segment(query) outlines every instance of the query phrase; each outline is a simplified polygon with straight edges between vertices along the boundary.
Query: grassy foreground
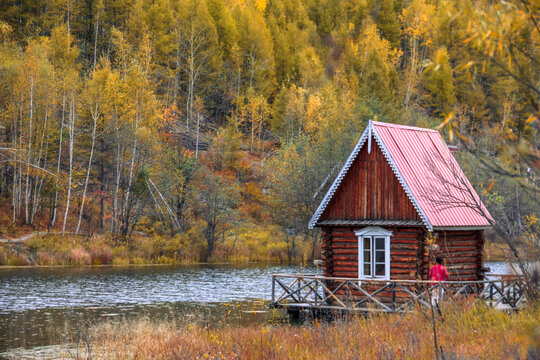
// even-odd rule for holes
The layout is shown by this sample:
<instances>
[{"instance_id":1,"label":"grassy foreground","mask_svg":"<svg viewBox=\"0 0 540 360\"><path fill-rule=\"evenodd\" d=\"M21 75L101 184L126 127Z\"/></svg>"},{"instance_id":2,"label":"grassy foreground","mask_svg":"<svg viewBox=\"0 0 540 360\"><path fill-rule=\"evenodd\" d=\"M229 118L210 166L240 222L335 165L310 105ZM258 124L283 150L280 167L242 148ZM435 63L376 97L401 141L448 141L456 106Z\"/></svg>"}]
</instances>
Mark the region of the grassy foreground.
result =
<instances>
[{"instance_id":1,"label":"grassy foreground","mask_svg":"<svg viewBox=\"0 0 540 360\"><path fill-rule=\"evenodd\" d=\"M281 325L239 326L214 329L192 324L179 325L172 323L154 323L148 320L102 324L92 329L90 335L93 359L111 358L120 359L434 359L433 324L425 314L418 311L405 315L385 315L356 319L344 322L320 323L304 326ZM540 354L540 308L536 306L517 313L509 314L493 310L481 305L451 304L446 307L436 321L438 342L443 351L444 359L537 359Z\"/></svg>"}]
</instances>

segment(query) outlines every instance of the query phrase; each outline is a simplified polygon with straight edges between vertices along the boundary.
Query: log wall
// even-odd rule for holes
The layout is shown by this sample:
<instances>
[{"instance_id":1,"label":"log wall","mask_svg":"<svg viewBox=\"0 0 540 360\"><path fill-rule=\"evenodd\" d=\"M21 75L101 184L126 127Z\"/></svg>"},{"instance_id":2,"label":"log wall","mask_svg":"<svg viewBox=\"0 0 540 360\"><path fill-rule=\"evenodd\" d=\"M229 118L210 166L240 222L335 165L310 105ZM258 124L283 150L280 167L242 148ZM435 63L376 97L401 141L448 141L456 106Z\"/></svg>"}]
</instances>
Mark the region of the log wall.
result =
<instances>
[{"instance_id":1,"label":"log wall","mask_svg":"<svg viewBox=\"0 0 540 360\"><path fill-rule=\"evenodd\" d=\"M439 250L434 250L425 244L426 232L423 227L383 227L387 230L393 231L393 235L390 239L390 273L391 279L414 279L428 280L429 268L434 265L436 256L442 256L449 271L450 281L471 281L483 279L483 252L484 240L483 231L439 231L434 233L438 236L436 242ZM324 271L324 275L330 277L358 277L358 239L354 232L362 228L340 227L323 227L322 232L322 255Z\"/></svg>"},{"instance_id":2,"label":"log wall","mask_svg":"<svg viewBox=\"0 0 540 360\"><path fill-rule=\"evenodd\" d=\"M375 141L373 140L370 155L367 151L368 146L364 145L321 217L320 220L341 220L345 219L374 220L388 219L393 220L421 220L417 212Z\"/></svg>"},{"instance_id":3,"label":"log wall","mask_svg":"<svg viewBox=\"0 0 540 360\"><path fill-rule=\"evenodd\" d=\"M324 275L330 277L358 277L358 238L354 232L358 228L336 227L327 227L323 229L322 247L323 251L322 258L324 262ZM422 270L422 261L424 230L420 227L384 227L394 233L390 240L390 270L392 279L416 279Z\"/></svg>"},{"instance_id":4,"label":"log wall","mask_svg":"<svg viewBox=\"0 0 540 360\"><path fill-rule=\"evenodd\" d=\"M483 266L483 258L484 236L482 230L470 230L466 231L437 231L433 233L438 237L436 241L439 249L430 253L426 247L424 251L422 271L424 278L428 278L429 269L434 263L435 257L439 255L443 257L445 265L448 269L451 281L470 281L481 280L485 277L481 269Z\"/></svg>"}]
</instances>

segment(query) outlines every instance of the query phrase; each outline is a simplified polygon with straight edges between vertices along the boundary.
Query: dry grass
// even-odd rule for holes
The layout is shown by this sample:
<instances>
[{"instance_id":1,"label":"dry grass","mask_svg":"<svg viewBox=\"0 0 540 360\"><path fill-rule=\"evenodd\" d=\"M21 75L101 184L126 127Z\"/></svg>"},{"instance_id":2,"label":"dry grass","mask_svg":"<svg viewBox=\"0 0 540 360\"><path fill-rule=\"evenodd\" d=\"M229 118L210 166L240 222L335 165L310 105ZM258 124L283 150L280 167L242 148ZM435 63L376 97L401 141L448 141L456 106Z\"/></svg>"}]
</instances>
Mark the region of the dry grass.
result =
<instances>
[{"instance_id":1,"label":"dry grass","mask_svg":"<svg viewBox=\"0 0 540 360\"><path fill-rule=\"evenodd\" d=\"M76 247L71 250L70 257L70 261L72 265L89 265L91 261L91 257L89 253L84 249L80 247ZM39 259L42 260L44 259Z\"/></svg>"},{"instance_id":2,"label":"dry grass","mask_svg":"<svg viewBox=\"0 0 540 360\"><path fill-rule=\"evenodd\" d=\"M320 323L302 327L287 325L268 325L212 329L197 325L156 324L147 320L103 324L92 330L94 358L137 359L435 359L431 321L422 312L413 312L402 318L397 315L384 315L366 318L359 318L348 322ZM516 314L508 314L480 306L461 305L448 305L443 311L443 317L437 321L438 340L443 349L445 359L535 359L540 353L540 312L538 307L528 309Z\"/></svg>"}]
</instances>

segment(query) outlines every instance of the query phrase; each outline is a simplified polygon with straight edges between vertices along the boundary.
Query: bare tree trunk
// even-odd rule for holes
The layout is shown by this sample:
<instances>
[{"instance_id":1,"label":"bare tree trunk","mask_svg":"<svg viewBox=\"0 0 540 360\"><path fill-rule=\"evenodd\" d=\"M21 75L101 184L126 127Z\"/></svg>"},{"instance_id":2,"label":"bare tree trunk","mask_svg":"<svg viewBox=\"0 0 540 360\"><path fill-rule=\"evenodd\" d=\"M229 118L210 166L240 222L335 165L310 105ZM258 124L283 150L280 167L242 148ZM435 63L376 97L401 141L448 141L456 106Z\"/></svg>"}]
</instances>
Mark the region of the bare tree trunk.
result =
<instances>
[{"instance_id":1,"label":"bare tree trunk","mask_svg":"<svg viewBox=\"0 0 540 360\"><path fill-rule=\"evenodd\" d=\"M189 77L188 81L187 112L187 121L186 126L189 130L189 126L192 119L193 104L193 100L194 96L193 96L195 80L194 77L194 58L195 54L194 47L194 24L193 13L192 15L191 24L191 28L189 44L190 46L189 52L188 67L189 65L188 73Z\"/></svg>"},{"instance_id":2,"label":"bare tree trunk","mask_svg":"<svg viewBox=\"0 0 540 360\"><path fill-rule=\"evenodd\" d=\"M35 181L34 188L34 192L32 205L32 210L30 218L30 223L34 225L34 218L36 213L39 206L39 194L41 191L43 183L43 176L40 181ZM48 103L45 110L44 122L41 137L40 144L37 161L37 165L41 166L42 157L43 153L43 149L45 142L45 135L47 131L48 121ZM45 155L45 160L43 168L46 168L46 163L47 155ZM48 134L47 136L47 153L48 151Z\"/></svg>"},{"instance_id":3,"label":"bare tree trunk","mask_svg":"<svg viewBox=\"0 0 540 360\"><path fill-rule=\"evenodd\" d=\"M116 176L116 181L113 202L113 213L111 217L111 232L114 233L116 232L117 223L118 209L118 197L120 181L120 172L121 168L120 163L120 153L121 155L120 146L119 136L118 134L117 144L117 153ZM118 133L118 128L116 132Z\"/></svg>"},{"instance_id":4,"label":"bare tree trunk","mask_svg":"<svg viewBox=\"0 0 540 360\"><path fill-rule=\"evenodd\" d=\"M80 211L79 212L79 216L75 234L78 234L80 229L81 221L84 209L85 202L90 173L92 164L94 149L96 136L97 118L97 106L96 104L95 114L91 116L93 120L92 135L91 149L88 164L83 193Z\"/></svg>"},{"instance_id":5,"label":"bare tree trunk","mask_svg":"<svg viewBox=\"0 0 540 360\"><path fill-rule=\"evenodd\" d=\"M95 34L94 45L93 64L93 68L95 71L96 66L97 52L97 46L99 27L99 17L100 13L99 10L96 16Z\"/></svg>"},{"instance_id":6,"label":"bare tree trunk","mask_svg":"<svg viewBox=\"0 0 540 360\"><path fill-rule=\"evenodd\" d=\"M196 138L196 148L195 155L196 159L198 159L199 145L199 140L200 122L200 118L201 116L198 112L197 117L197 121Z\"/></svg>"},{"instance_id":7,"label":"bare tree trunk","mask_svg":"<svg viewBox=\"0 0 540 360\"><path fill-rule=\"evenodd\" d=\"M105 190L105 182L104 175L105 177L104 160L102 156L100 163L100 180L99 178L100 186L100 192L101 190L100 199L100 209L99 228L103 231L105 226L104 219L104 198L103 194ZM101 152L104 153L104 141L102 138L101 143Z\"/></svg>"},{"instance_id":8,"label":"bare tree trunk","mask_svg":"<svg viewBox=\"0 0 540 360\"><path fill-rule=\"evenodd\" d=\"M236 99L237 99L235 107L235 123L237 131L238 131L238 121L239 123L238 108L239 108L238 99L240 98L241 80L242 73L241 66L238 66L237 79L237 84Z\"/></svg>"},{"instance_id":9,"label":"bare tree trunk","mask_svg":"<svg viewBox=\"0 0 540 360\"><path fill-rule=\"evenodd\" d=\"M133 174L136 155L138 135L137 134L138 130L139 118L139 102L137 98L136 103L136 110L135 121L134 138L133 147L131 159L130 170L129 174L128 183L125 200L122 207L122 219L125 230L127 230L129 213L128 209L129 205L129 200L133 178Z\"/></svg>"},{"instance_id":10,"label":"bare tree trunk","mask_svg":"<svg viewBox=\"0 0 540 360\"><path fill-rule=\"evenodd\" d=\"M61 159L63 140L63 132L65 113L65 92L62 99L62 112L60 128L60 133L59 146L57 166L56 174L57 176L55 182L55 191L53 211L53 216L51 221L51 225L53 228L56 222L57 213L58 191L57 189L60 169Z\"/></svg>"},{"instance_id":11,"label":"bare tree trunk","mask_svg":"<svg viewBox=\"0 0 540 360\"><path fill-rule=\"evenodd\" d=\"M261 114L259 114L258 131L259 152L262 156L262 147L263 145L261 140L262 132L262 127L263 115Z\"/></svg>"},{"instance_id":12,"label":"bare tree trunk","mask_svg":"<svg viewBox=\"0 0 540 360\"><path fill-rule=\"evenodd\" d=\"M30 193L29 186L30 172L31 156L32 148L33 126L33 100L34 80L32 76L30 79L30 104L29 111L30 109L29 118L29 132L27 154L27 166L25 186L25 220L26 224L29 224L29 203Z\"/></svg>"},{"instance_id":13,"label":"bare tree trunk","mask_svg":"<svg viewBox=\"0 0 540 360\"><path fill-rule=\"evenodd\" d=\"M66 235L65 234L66 224L70 206L70 202L72 182L73 158L74 133L75 121L75 105L74 94L72 94L70 109L69 132L70 132L69 149L69 165L68 186L68 190L66 204L62 229L62 236Z\"/></svg>"},{"instance_id":14,"label":"bare tree trunk","mask_svg":"<svg viewBox=\"0 0 540 360\"><path fill-rule=\"evenodd\" d=\"M12 194L13 192L12 199L12 205L13 211L12 216L12 220L13 224L16 220L17 210L17 201L16 203L17 196L17 185L18 179L17 170L17 166L14 166L14 174L13 183Z\"/></svg>"},{"instance_id":15,"label":"bare tree trunk","mask_svg":"<svg viewBox=\"0 0 540 360\"><path fill-rule=\"evenodd\" d=\"M21 93L20 105L19 124L19 153L18 160L21 160L23 155L22 150L23 152L23 136L24 138L23 129L24 129L23 124L23 118L24 105L23 94ZM19 170L18 183L18 189L16 194L17 198L17 216L20 216L22 209L21 210L23 198L22 196L23 182L22 184L23 178L23 162L19 162L19 167L18 172Z\"/></svg>"},{"instance_id":16,"label":"bare tree trunk","mask_svg":"<svg viewBox=\"0 0 540 360\"><path fill-rule=\"evenodd\" d=\"M17 165L13 166L13 175L12 198L12 220L13 224L16 220L17 212L17 202L16 200L18 176ZM18 138L18 132L20 131L18 128L18 121L15 111L13 115L12 126L12 130L13 134L12 145L13 149L19 149ZM14 151L12 158L15 164L17 164L15 161L19 159L20 155L20 151Z\"/></svg>"},{"instance_id":17,"label":"bare tree trunk","mask_svg":"<svg viewBox=\"0 0 540 360\"><path fill-rule=\"evenodd\" d=\"M250 153L253 153L254 134L254 129L255 125L254 123L253 114L251 114L252 118L251 119L251 138L250 149Z\"/></svg>"},{"instance_id":18,"label":"bare tree trunk","mask_svg":"<svg viewBox=\"0 0 540 360\"><path fill-rule=\"evenodd\" d=\"M416 35L413 40L412 52L411 57L411 66L407 87L404 103L405 108L407 108L412 94L412 90L413 76L416 77L416 61L418 42Z\"/></svg>"},{"instance_id":19,"label":"bare tree trunk","mask_svg":"<svg viewBox=\"0 0 540 360\"><path fill-rule=\"evenodd\" d=\"M166 218L164 213L152 190L148 181L146 181L147 187L152 198L155 204L155 205L159 212L160 216L160 220L164 222L166 221Z\"/></svg>"},{"instance_id":20,"label":"bare tree trunk","mask_svg":"<svg viewBox=\"0 0 540 360\"><path fill-rule=\"evenodd\" d=\"M171 218L174 222L177 227L180 228L180 224L177 217L176 216L167 202L163 195L159 190L152 180L148 177L147 182L149 182L160 197L169 214Z\"/></svg>"}]
</instances>

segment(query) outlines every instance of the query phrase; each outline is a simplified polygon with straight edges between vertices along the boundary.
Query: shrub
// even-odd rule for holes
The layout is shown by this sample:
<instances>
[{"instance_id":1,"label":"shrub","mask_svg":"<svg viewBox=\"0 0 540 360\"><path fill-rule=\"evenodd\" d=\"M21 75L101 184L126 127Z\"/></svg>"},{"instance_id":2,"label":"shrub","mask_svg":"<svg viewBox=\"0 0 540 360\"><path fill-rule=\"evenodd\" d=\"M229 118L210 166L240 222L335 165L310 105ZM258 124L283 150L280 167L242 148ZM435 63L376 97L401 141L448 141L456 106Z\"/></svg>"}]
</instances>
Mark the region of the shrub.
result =
<instances>
[{"instance_id":1,"label":"shrub","mask_svg":"<svg viewBox=\"0 0 540 360\"><path fill-rule=\"evenodd\" d=\"M131 257L130 264L139 265L145 264L145 260L143 258L139 257L133 257L132 259Z\"/></svg>"},{"instance_id":2,"label":"shrub","mask_svg":"<svg viewBox=\"0 0 540 360\"><path fill-rule=\"evenodd\" d=\"M54 257L50 254L47 252L42 251L38 252L37 260L37 264L39 265L43 265L47 266L54 265L55 261Z\"/></svg>"},{"instance_id":3,"label":"shrub","mask_svg":"<svg viewBox=\"0 0 540 360\"><path fill-rule=\"evenodd\" d=\"M151 238L137 238L133 240L133 246L135 250L136 248L136 254L134 255L150 261L151 257L152 259L153 250L154 246L153 241Z\"/></svg>"},{"instance_id":4,"label":"shrub","mask_svg":"<svg viewBox=\"0 0 540 360\"><path fill-rule=\"evenodd\" d=\"M172 258L163 255L158 257L157 262L159 264L173 264L174 262Z\"/></svg>"},{"instance_id":5,"label":"shrub","mask_svg":"<svg viewBox=\"0 0 540 360\"><path fill-rule=\"evenodd\" d=\"M129 258L125 257L119 257L115 256L112 263L115 265L129 265L130 263L130 262Z\"/></svg>"},{"instance_id":6,"label":"shrub","mask_svg":"<svg viewBox=\"0 0 540 360\"><path fill-rule=\"evenodd\" d=\"M56 259L56 263L59 265L66 265L70 264L70 259L71 251L67 249L63 249L55 252L54 255Z\"/></svg>"},{"instance_id":7,"label":"shrub","mask_svg":"<svg viewBox=\"0 0 540 360\"><path fill-rule=\"evenodd\" d=\"M113 255L114 259L119 258L129 258L130 254L130 253L127 247L123 245L121 245L114 248L113 249ZM113 259L113 263L115 263L114 261Z\"/></svg>"},{"instance_id":8,"label":"shrub","mask_svg":"<svg viewBox=\"0 0 540 360\"><path fill-rule=\"evenodd\" d=\"M91 258L90 254L84 249L80 247L75 247L77 248L72 249L70 253L70 257L69 257L71 265L88 265L90 264L92 259Z\"/></svg>"},{"instance_id":9,"label":"shrub","mask_svg":"<svg viewBox=\"0 0 540 360\"><path fill-rule=\"evenodd\" d=\"M111 247L106 244L96 244L91 247L90 253L91 255L91 263L94 265L98 265L111 264L113 259L113 253Z\"/></svg>"},{"instance_id":10,"label":"shrub","mask_svg":"<svg viewBox=\"0 0 540 360\"><path fill-rule=\"evenodd\" d=\"M7 264L13 266L25 266L29 265L29 262L27 260L27 259L20 255L16 254L12 254L8 259Z\"/></svg>"},{"instance_id":11,"label":"shrub","mask_svg":"<svg viewBox=\"0 0 540 360\"><path fill-rule=\"evenodd\" d=\"M0 244L0 265L6 265L8 264L8 260L12 252L8 245Z\"/></svg>"},{"instance_id":12,"label":"shrub","mask_svg":"<svg viewBox=\"0 0 540 360\"><path fill-rule=\"evenodd\" d=\"M0 233L10 234L14 234L17 232L18 228L17 224L13 222L11 216L6 214L2 214L4 215L0 215Z\"/></svg>"}]
</instances>

